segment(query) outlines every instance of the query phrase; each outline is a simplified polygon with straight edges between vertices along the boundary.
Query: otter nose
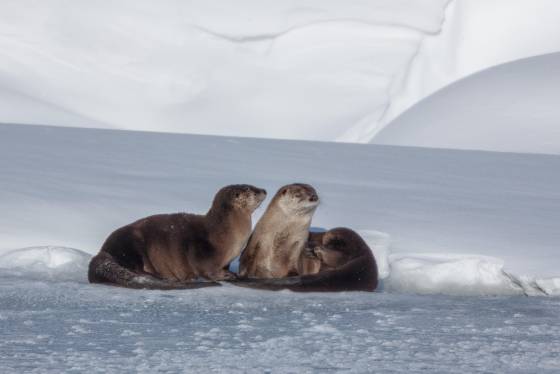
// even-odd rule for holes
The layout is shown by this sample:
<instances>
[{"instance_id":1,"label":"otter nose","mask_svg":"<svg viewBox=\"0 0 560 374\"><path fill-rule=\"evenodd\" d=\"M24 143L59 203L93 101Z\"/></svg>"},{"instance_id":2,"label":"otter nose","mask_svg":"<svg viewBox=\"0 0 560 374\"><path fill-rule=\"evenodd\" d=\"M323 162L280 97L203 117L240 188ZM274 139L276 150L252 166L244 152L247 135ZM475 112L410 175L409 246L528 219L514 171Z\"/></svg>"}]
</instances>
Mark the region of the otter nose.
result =
<instances>
[{"instance_id":1,"label":"otter nose","mask_svg":"<svg viewBox=\"0 0 560 374\"><path fill-rule=\"evenodd\" d=\"M319 199L317 194L313 193L309 198L309 201L314 202L318 201L318 199Z\"/></svg>"},{"instance_id":2,"label":"otter nose","mask_svg":"<svg viewBox=\"0 0 560 374\"><path fill-rule=\"evenodd\" d=\"M258 189L259 193L262 194L267 195L267 191L264 189Z\"/></svg>"}]
</instances>

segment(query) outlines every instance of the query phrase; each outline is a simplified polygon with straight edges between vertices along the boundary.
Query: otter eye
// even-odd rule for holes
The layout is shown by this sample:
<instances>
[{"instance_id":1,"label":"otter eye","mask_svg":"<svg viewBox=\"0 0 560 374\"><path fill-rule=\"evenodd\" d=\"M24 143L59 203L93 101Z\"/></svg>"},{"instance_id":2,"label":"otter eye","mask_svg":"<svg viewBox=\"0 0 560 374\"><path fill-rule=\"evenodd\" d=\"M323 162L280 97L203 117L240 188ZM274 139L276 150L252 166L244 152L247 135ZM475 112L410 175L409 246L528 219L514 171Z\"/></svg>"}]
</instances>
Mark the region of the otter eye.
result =
<instances>
[{"instance_id":1,"label":"otter eye","mask_svg":"<svg viewBox=\"0 0 560 374\"><path fill-rule=\"evenodd\" d=\"M285 189L282 191L282 195L286 195L287 191L287 189Z\"/></svg>"},{"instance_id":2,"label":"otter eye","mask_svg":"<svg viewBox=\"0 0 560 374\"><path fill-rule=\"evenodd\" d=\"M236 191L235 196L237 199L240 195L240 193L238 192L237 193Z\"/></svg>"}]
</instances>

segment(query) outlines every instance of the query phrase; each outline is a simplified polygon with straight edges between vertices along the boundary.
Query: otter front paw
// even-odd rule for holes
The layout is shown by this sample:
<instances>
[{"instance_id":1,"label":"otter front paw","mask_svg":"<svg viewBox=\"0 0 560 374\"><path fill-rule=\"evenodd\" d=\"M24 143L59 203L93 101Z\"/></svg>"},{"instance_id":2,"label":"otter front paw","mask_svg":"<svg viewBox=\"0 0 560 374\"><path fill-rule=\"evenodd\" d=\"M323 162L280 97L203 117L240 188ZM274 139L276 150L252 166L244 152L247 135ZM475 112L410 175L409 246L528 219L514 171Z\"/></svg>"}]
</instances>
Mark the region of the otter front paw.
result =
<instances>
[{"instance_id":1,"label":"otter front paw","mask_svg":"<svg viewBox=\"0 0 560 374\"><path fill-rule=\"evenodd\" d=\"M303 250L303 256L307 258L316 259L318 258L317 252L315 248L312 248L308 247Z\"/></svg>"},{"instance_id":2,"label":"otter front paw","mask_svg":"<svg viewBox=\"0 0 560 374\"><path fill-rule=\"evenodd\" d=\"M205 277L213 281L225 281L234 280L238 279L238 275L228 270L222 270L222 271L215 273L209 274Z\"/></svg>"},{"instance_id":3,"label":"otter front paw","mask_svg":"<svg viewBox=\"0 0 560 374\"><path fill-rule=\"evenodd\" d=\"M232 272L228 270L223 272L222 277L220 280L235 280L239 278L237 274Z\"/></svg>"}]
</instances>

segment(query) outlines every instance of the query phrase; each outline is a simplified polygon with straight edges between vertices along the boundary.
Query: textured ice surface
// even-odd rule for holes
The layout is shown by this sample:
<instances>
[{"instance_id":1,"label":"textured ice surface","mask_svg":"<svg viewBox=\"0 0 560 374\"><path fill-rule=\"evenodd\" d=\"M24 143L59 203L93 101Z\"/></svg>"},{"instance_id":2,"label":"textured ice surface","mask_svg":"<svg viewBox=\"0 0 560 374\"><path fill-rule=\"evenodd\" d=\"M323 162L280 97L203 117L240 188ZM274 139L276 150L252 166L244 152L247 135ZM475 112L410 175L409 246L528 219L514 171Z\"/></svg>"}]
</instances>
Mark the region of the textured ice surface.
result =
<instances>
[{"instance_id":1,"label":"textured ice surface","mask_svg":"<svg viewBox=\"0 0 560 374\"><path fill-rule=\"evenodd\" d=\"M0 364L3 373L40 372L107 372L111 373L168 371L177 372L251 372L296 373L342 371L355 373L372 372L491 372L496 373L557 372L560 368L560 300L556 298L420 296L378 293L302 294L246 290L231 286L214 289L163 292L131 290L67 282L34 281L10 278L0 274Z\"/></svg>"}]
</instances>

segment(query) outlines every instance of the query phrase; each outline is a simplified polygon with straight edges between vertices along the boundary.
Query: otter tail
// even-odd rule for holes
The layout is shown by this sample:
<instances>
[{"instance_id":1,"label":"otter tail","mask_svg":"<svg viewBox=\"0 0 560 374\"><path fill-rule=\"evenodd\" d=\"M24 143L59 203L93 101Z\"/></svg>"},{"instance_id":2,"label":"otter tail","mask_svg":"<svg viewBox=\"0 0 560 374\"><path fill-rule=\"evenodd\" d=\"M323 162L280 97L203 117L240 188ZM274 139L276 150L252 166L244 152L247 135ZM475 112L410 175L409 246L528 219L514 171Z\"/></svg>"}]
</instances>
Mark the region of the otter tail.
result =
<instances>
[{"instance_id":1,"label":"otter tail","mask_svg":"<svg viewBox=\"0 0 560 374\"><path fill-rule=\"evenodd\" d=\"M216 286L220 286L219 283L210 281L206 282L202 281L190 282L175 282L169 281L155 277L149 274L138 274L118 264L112 256L105 252L101 252L93 257L89 264L88 277L90 283L99 283L136 289L157 289L161 290L180 289L191 289Z\"/></svg>"},{"instance_id":2,"label":"otter tail","mask_svg":"<svg viewBox=\"0 0 560 374\"><path fill-rule=\"evenodd\" d=\"M370 257L363 258L359 257L338 268L321 272L316 274L281 278L264 279L248 278L244 278L228 281L236 286L259 289L270 290L279 290L286 289L298 292L329 292L352 291L375 291L378 282L377 275L377 267L375 262L368 261Z\"/></svg>"}]
</instances>

